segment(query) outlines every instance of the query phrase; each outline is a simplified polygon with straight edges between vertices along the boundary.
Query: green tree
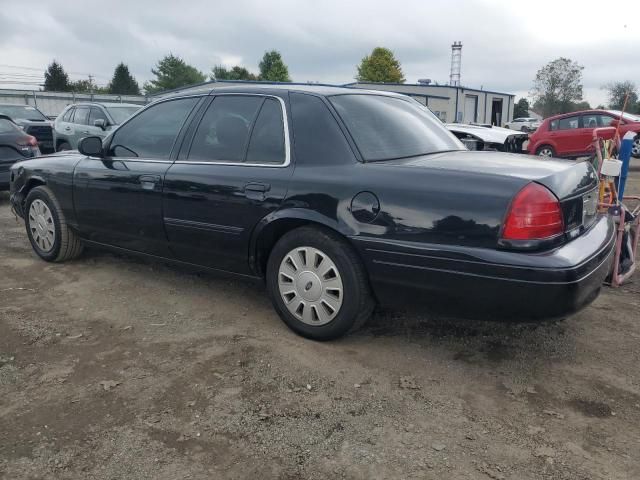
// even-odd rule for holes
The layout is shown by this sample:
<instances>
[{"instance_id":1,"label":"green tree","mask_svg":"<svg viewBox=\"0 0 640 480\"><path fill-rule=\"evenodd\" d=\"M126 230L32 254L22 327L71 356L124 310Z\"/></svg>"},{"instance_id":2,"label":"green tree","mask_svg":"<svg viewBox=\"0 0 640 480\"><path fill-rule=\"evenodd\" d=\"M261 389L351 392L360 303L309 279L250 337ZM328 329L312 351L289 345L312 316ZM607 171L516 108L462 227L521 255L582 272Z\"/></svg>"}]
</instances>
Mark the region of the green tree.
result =
<instances>
[{"instance_id":1,"label":"green tree","mask_svg":"<svg viewBox=\"0 0 640 480\"><path fill-rule=\"evenodd\" d=\"M258 76L250 72L246 68L239 66L235 66L230 69L226 69L223 65L217 65L212 69L212 73L210 76L210 80L249 80L253 81L258 80Z\"/></svg>"},{"instance_id":2,"label":"green tree","mask_svg":"<svg viewBox=\"0 0 640 480\"><path fill-rule=\"evenodd\" d=\"M48 65L44 75L45 79L44 88L45 91L60 91L62 92L70 90L70 85L69 78L62 66L54 59L51 64Z\"/></svg>"},{"instance_id":3,"label":"green tree","mask_svg":"<svg viewBox=\"0 0 640 480\"><path fill-rule=\"evenodd\" d=\"M375 47L371 54L363 58L360 64L357 68L358 72L356 77L357 81L368 82L404 83L405 79L402 71L400 62L395 58L393 52L387 48L379 47Z\"/></svg>"},{"instance_id":4,"label":"green tree","mask_svg":"<svg viewBox=\"0 0 640 480\"><path fill-rule=\"evenodd\" d=\"M112 78L107 88L109 93L123 95L140 95L140 89L138 83L129 71L128 66L121 62L116 67Z\"/></svg>"},{"instance_id":5,"label":"green tree","mask_svg":"<svg viewBox=\"0 0 640 480\"><path fill-rule=\"evenodd\" d=\"M530 108L529 103L526 98L521 98L514 106L514 118L529 117L529 110Z\"/></svg>"},{"instance_id":6,"label":"green tree","mask_svg":"<svg viewBox=\"0 0 640 480\"><path fill-rule=\"evenodd\" d=\"M637 87L635 83L631 81L622 81L620 82L614 82L609 84L605 87L608 91L609 103L609 108L616 110L622 110L628 95L625 111L633 113L637 112L640 106L638 103L638 98Z\"/></svg>"},{"instance_id":7,"label":"green tree","mask_svg":"<svg viewBox=\"0 0 640 480\"><path fill-rule=\"evenodd\" d=\"M287 66L284 62L280 53L275 50L265 52L265 53L259 65L260 74L259 79L265 81L291 82Z\"/></svg>"},{"instance_id":8,"label":"green tree","mask_svg":"<svg viewBox=\"0 0 640 480\"><path fill-rule=\"evenodd\" d=\"M545 117L556 114L574 111L575 104L581 101L583 96L582 75L583 66L567 58L561 57L548 63L537 72L531 94L535 101L534 108Z\"/></svg>"},{"instance_id":9,"label":"green tree","mask_svg":"<svg viewBox=\"0 0 640 480\"><path fill-rule=\"evenodd\" d=\"M78 93L96 93L97 87L90 77L89 79L84 79L73 81L69 83L69 90Z\"/></svg>"},{"instance_id":10,"label":"green tree","mask_svg":"<svg viewBox=\"0 0 640 480\"><path fill-rule=\"evenodd\" d=\"M158 61L156 68L151 71L156 78L144 84L145 93L155 93L167 90L178 88L203 82L206 80L206 76L194 67L188 64L180 57L169 54Z\"/></svg>"}]
</instances>

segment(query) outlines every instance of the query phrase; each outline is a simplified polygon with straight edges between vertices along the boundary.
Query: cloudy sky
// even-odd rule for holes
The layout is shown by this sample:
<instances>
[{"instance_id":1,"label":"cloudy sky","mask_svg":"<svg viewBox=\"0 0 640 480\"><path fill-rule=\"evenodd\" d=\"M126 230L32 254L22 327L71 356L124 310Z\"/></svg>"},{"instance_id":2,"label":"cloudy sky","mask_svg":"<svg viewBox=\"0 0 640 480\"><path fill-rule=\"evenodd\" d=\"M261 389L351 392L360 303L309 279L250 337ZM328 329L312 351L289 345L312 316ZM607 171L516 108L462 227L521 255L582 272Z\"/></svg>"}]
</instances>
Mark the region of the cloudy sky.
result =
<instances>
[{"instance_id":1,"label":"cloudy sky","mask_svg":"<svg viewBox=\"0 0 640 480\"><path fill-rule=\"evenodd\" d=\"M405 1L293 0L138 0L93 2L66 0L30 0L28 4L15 0L0 0L0 87L9 88L8 81L22 80L23 86L42 81L42 71L53 58L58 59L74 80L92 75L100 85L108 83L117 62L124 61L141 84L151 77L150 68L166 53L172 52L208 74L214 64L241 65L255 72L265 49L277 49L282 53L294 81L340 83L353 81L358 62L377 45L392 49L402 64L407 82L415 82L419 78L429 78L442 83L448 81L451 43L457 39L463 42L462 83L467 86L527 95L536 71L547 62L561 56L576 60L585 67L583 77L585 97L593 106L606 101L606 93L601 87L611 81L628 79L640 83L640 0L612 0L605 2L590 0L538 0L531 2L492 0Z\"/></svg>"}]
</instances>

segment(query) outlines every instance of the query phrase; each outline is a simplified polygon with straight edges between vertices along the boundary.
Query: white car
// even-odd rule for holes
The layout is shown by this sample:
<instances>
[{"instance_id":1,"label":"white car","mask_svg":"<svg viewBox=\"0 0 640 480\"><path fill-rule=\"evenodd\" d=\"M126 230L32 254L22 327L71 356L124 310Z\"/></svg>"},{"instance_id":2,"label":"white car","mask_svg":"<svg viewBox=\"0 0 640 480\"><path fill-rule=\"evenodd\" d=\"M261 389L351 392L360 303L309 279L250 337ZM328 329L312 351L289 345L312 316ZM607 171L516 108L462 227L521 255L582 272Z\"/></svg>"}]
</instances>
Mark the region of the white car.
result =
<instances>
[{"instance_id":1,"label":"white car","mask_svg":"<svg viewBox=\"0 0 640 480\"><path fill-rule=\"evenodd\" d=\"M521 117L515 119L511 122L505 123L505 128L526 132L532 132L536 130L541 125L541 121L535 118L531 117Z\"/></svg>"},{"instance_id":2,"label":"white car","mask_svg":"<svg viewBox=\"0 0 640 480\"><path fill-rule=\"evenodd\" d=\"M528 134L515 131L510 129L481 124L467 124L451 123L445 125L458 139L462 141L469 150L488 150L518 153L525 153L523 147L524 142L528 140Z\"/></svg>"}]
</instances>

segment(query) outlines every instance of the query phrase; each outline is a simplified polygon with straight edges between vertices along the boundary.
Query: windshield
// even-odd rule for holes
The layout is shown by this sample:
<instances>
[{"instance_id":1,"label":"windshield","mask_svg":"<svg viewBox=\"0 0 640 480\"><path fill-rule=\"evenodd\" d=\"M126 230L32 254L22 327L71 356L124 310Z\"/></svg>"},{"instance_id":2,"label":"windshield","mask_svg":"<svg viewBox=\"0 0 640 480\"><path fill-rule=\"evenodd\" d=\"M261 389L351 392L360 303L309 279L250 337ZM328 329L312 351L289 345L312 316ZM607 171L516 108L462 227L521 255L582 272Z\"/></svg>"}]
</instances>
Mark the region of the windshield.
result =
<instances>
[{"instance_id":1,"label":"windshield","mask_svg":"<svg viewBox=\"0 0 640 480\"><path fill-rule=\"evenodd\" d=\"M134 106L130 107L106 107L106 108L116 124L121 124L132 115L139 110L140 107Z\"/></svg>"},{"instance_id":2,"label":"windshield","mask_svg":"<svg viewBox=\"0 0 640 480\"><path fill-rule=\"evenodd\" d=\"M43 121L48 119L38 110L35 107L23 105L0 105L0 113L4 114L10 117L14 120Z\"/></svg>"},{"instance_id":3,"label":"windshield","mask_svg":"<svg viewBox=\"0 0 640 480\"><path fill-rule=\"evenodd\" d=\"M640 122L640 117L627 113L622 114L622 112L620 111L611 110L609 112L618 116L621 116L626 120L633 122Z\"/></svg>"},{"instance_id":4,"label":"windshield","mask_svg":"<svg viewBox=\"0 0 640 480\"><path fill-rule=\"evenodd\" d=\"M425 107L412 100L388 96L364 94L347 94L328 97L345 123L365 161L378 161L410 157L452 150L465 150L464 146L445 128L440 120Z\"/></svg>"}]
</instances>

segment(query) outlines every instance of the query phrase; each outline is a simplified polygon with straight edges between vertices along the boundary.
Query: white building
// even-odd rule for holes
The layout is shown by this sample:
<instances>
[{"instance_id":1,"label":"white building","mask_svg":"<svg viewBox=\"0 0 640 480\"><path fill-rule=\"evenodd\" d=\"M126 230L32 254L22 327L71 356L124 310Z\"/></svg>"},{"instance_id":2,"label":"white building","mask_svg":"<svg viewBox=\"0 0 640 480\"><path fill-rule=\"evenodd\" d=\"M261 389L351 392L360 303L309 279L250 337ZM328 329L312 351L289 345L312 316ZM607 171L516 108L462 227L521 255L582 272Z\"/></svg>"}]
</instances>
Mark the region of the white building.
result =
<instances>
[{"instance_id":1,"label":"white building","mask_svg":"<svg viewBox=\"0 0 640 480\"><path fill-rule=\"evenodd\" d=\"M437 85L422 83L415 84L399 83L376 83L356 82L344 85L357 88L376 90L390 91L409 95L430 109L445 123L481 123L502 126L513 119L515 95L486 90L473 89L461 86Z\"/></svg>"}]
</instances>

